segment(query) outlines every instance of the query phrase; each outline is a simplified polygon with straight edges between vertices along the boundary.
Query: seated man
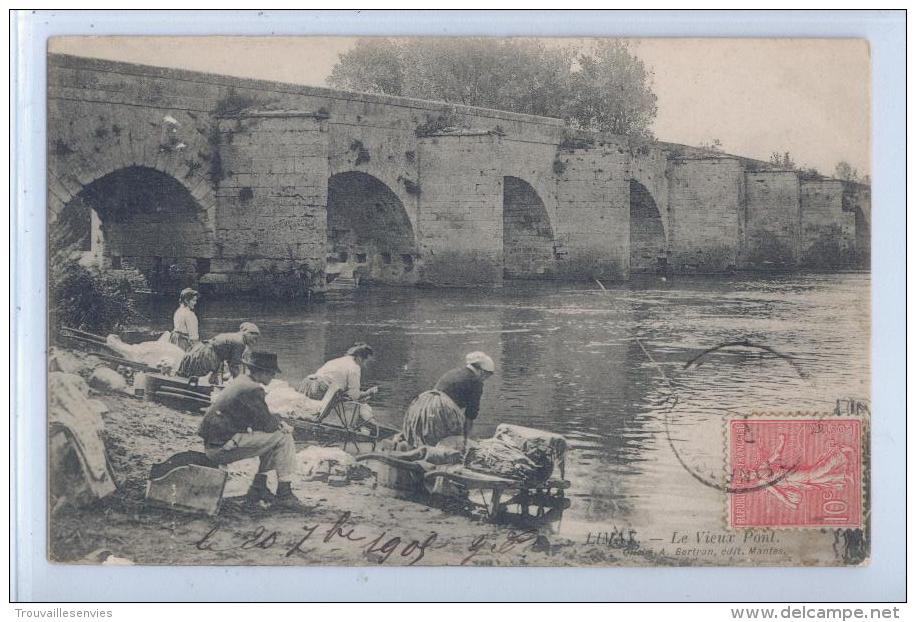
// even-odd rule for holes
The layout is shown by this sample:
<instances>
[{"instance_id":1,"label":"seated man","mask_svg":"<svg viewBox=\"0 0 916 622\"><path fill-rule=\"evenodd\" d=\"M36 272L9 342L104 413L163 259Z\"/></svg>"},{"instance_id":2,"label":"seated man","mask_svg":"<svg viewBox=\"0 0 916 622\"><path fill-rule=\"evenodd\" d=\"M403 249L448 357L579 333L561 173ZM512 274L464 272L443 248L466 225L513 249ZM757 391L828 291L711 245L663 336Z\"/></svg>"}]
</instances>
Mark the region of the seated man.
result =
<instances>
[{"instance_id":1,"label":"seated man","mask_svg":"<svg viewBox=\"0 0 916 622\"><path fill-rule=\"evenodd\" d=\"M234 378L214 399L197 432L204 440L206 456L213 462L222 465L257 456L261 459L259 469L246 497L248 505L254 507L264 500L276 508L298 510L304 507L292 491L290 479L295 470L295 449L290 426L270 412L266 403L264 385L268 385L278 371L276 354L267 352L252 352L244 363L246 372ZM276 496L267 488L267 472L276 469L278 480Z\"/></svg>"}]
</instances>

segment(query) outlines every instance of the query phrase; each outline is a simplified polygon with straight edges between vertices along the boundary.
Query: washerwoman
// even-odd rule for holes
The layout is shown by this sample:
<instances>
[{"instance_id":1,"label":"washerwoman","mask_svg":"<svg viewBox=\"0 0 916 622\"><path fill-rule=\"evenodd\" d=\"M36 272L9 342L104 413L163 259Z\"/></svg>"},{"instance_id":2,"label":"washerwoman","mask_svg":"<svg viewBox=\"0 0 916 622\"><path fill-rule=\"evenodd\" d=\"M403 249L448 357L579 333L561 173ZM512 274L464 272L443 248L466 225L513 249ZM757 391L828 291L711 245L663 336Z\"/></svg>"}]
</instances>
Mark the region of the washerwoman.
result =
<instances>
[{"instance_id":1,"label":"washerwoman","mask_svg":"<svg viewBox=\"0 0 916 622\"><path fill-rule=\"evenodd\" d=\"M322 400L330 386L335 386L343 393L345 398L353 403L359 417L363 421L369 421L373 417L371 407L364 402L377 393L378 387L371 387L366 390L361 390L361 375L365 367L374 356L374 349L366 343L357 343L348 349L345 355L328 361L313 374L304 379L297 389L311 399Z\"/></svg>"},{"instance_id":2,"label":"washerwoman","mask_svg":"<svg viewBox=\"0 0 916 622\"><path fill-rule=\"evenodd\" d=\"M472 352L466 355L465 365L451 370L442 375L432 390L423 392L412 401L408 408L402 427L401 438L409 447L434 446L446 437L461 435L466 443L479 412L484 383L495 371L495 364L489 356L482 352Z\"/></svg>"},{"instance_id":3,"label":"washerwoman","mask_svg":"<svg viewBox=\"0 0 916 622\"><path fill-rule=\"evenodd\" d=\"M186 352L199 342L198 318L194 311L199 299L199 293L191 288L185 288L180 292L179 305L173 316L173 328L169 341Z\"/></svg>"},{"instance_id":4,"label":"washerwoman","mask_svg":"<svg viewBox=\"0 0 916 622\"><path fill-rule=\"evenodd\" d=\"M179 376L190 377L198 377L210 374L210 384L219 384L221 380L219 372L224 361L228 367L231 377L235 379L240 373L245 353L254 349L260 336L260 332L257 326L250 322L243 322L238 332L232 333L222 333L205 342L201 342L195 346L183 357L177 372Z\"/></svg>"}]
</instances>

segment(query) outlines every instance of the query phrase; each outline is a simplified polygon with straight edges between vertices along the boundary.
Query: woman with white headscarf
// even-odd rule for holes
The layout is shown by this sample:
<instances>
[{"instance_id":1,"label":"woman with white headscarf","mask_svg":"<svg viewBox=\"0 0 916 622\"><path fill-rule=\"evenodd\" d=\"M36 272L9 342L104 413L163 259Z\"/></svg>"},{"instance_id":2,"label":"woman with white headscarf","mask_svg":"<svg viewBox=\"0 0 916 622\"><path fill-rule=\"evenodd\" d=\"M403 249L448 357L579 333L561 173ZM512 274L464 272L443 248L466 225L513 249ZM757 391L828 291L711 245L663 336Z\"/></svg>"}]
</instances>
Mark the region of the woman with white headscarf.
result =
<instances>
[{"instance_id":1,"label":"woman with white headscarf","mask_svg":"<svg viewBox=\"0 0 916 622\"><path fill-rule=\"evenodd\" d=\"M466 443L473 426L474 421L478 415L484 382L495 372L495 365L492 359L483 352L470 352L466 357L464 366L450 370L441 376L434 389L420 394L409 406L403 423L401 437L410 447L433 446L446 437L462 435Z\"/></svg>"},{"instance_id":2,"label":"woman with white headscarf","mask_svg":"<svg viewBox=\"0 0 916 622\"><path fill-rule=\"evenodd\" d=\"M260 332L257 326L250 322L243 322L240 326L239 331L234 333L222 333L205 342L199 343L186 354L179 365L177 375L187 377L199 377L210 373L210 384L218 384L220 380L219 373L223 363L227 364L230 374L234 378L240 374L246 352L254 349L260 336Z\"/></svg>"}]
</instances>

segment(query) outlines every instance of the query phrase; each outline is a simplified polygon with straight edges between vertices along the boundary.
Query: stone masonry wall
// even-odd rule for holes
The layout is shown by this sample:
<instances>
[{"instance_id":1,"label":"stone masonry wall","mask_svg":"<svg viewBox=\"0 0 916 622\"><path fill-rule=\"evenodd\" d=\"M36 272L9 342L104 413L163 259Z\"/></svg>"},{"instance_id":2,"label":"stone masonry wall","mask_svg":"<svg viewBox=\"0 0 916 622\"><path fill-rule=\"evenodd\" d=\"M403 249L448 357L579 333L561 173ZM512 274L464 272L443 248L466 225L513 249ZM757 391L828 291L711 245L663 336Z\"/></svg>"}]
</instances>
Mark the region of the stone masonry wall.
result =
<instances>
[{"instance_id":1,"label":"stone masonry wall","mask_svg":"<svg viewBox=\"0 0 916 622\"><path fill-rule=\"evenodd\" d=\"M659 258L667 260L667 245L662 218L651 194L643 185L634 180L630 180L630 207L629 211L630 225L630 273L653 273L659 269Z\"/></svg>"},{"instance_id":2,"label":"stone masonry wall","mask_svg":"<svg viewBox=\"0 0 916 622\"><path fill-rule=\"evenodd\" d=\"M605 278L611 280L625 280L629 274L629 184L626 174L627 151L619 145L604 143L593 148L564 150L557 154L555 171L557 176L557 221L555 230L560 258L557 263L558 276L575 279Z\"/></svg>"},{"instance_id":3,"label":"stone masonry wall","mask_svg":"<svg viewBox=\"0 0 916 622\"><path fill-rule=\"evenodd\" d=\"M744 193L744 172L740 162L731 158L706 158L702 159L673 159L669 161L669 243L671 258L670 264L676 272L714 273L734 269L738 264L740 232L739 210Z\"/></svg>"},{"instance_id":4,"label":"stone masonry wall","mask_svg":"<svg viewBox=\"0 0 916 622\"><path fill-rule=\"evenodd\" d=\"M419 145L431 128L447 122L542 145L558 142L562 126L561 120L403 98L364 94L68 56L49 56L49 127L63 131L74 128L73 119L91 117L99 110L112 118L105 123L118 127L117 117L139 117L125 125L119 139L113 131L76 142L66 135L50 145L49 203L53 215L85 185L102 174L138 162L148 162L184 181L207 213L217 241L211 248L213 281L221 274L241 284L245 272L293 260L317 259L324 268L324 249L319 252L319 241L327 237L321 213L304 212L314 226L306 232L293 227L281 235L271 235L263 220L245 232L242 226L246 214L277 211L277 219L297 216L296 206L317 207L331 175L357 170L381 181L399 198L414 228L418 231L421 196ZM255 175L254 179L233 180L232 175L213 180L211 121L251 109L266 111L306 111L326 116L325 150L317 168L286 156L286 143L263 144L268 134L244 140L245 128L235 133L244 147L263 151L256 159L277 158L276 167L260 161L256 166L269 169L246 171L245 154L224 145L223 168L239 175ZM502 268L492 262L492 256L501 256L501 248L493 248L494 236L502 231L488 228L479 244L469 244L457 227L456 253L470 250L466 265L487 264L484 270L445 270L451 274L443 285L470 276L470 282L498 282ZM427 166L427 183L434 211L450 200L450 162ZM166 114L176 118L190 135L180 137L188 149L165 157L158 150L161 120ZM502 176L494 165L487 190L458 188L459 196L501 198ZM441 253L430 262L441 266L447 243L433 225L431 246ZM306 189L306 201L292 204L293 197L281 195L298 184ZM94 110L71 114L63 110L71 101ZM259 174L287 175L287 179L260 179ZM262 181L281 189L269 196ZM253 195L242 204L242 189L250 188ZM303 173L307 179L294 182L289 176ZM473 201L466 207L478 214L482 211ZM234 157L244 160L241 166L226 162ZM230 128L220 123L220 136ZM314 171L324 171L320 183Z\"/></svg>"},{"instance_id":5,"label":"stone masonry wall","mask_svg":"<svg viewBox=\"0 0 916 622\"><path fill-rule=\"evenodd\" d=\"M49 83L48 116L48 215L50 223L77 196L94 183L110 175L131 167L141 167L170 177L183 186L196 202L204 220L212 230L215 213L215 198L202 161L210 156L211 147L208 143L209 115L189 110L175 110L158 106L116 106L99 99L102 95L90 82L85 89L68 88L63 89ZM61 90L66 97L55 97Z\"/></svg>"},{"instance_id":6,"label":"stone masonry wall","mask_svg":"<svg viewBox=\"0 0 916 622\"><path fill-rule=\"evenodd\" d=\"M746 173L745 244L741 263L743 268L769 270L791 269L797 266L800 240L800 221L799 184L797 174L792 171L760 171Z\"/></svg>"},{"instance_id":7,"label":"stone masonry wall","mask_svg":"<svg viewBox=\"0 0 916 622\"><path fill-rule=\"evenodd\" d=\"M503 136L500 166L505 184L504 201L504 219L505 273L514 278L539 279L555 279L561 255L556 252L559 243L556 237L557 215L557 186L554 165L557 155L557 142L517 140L515 136ZM519 186L525 191L519 192Z\"/></svg>"},{"instance_id":8,"label":"stone masonry wall","mask_svg":"<svg viewBox=\"0 0 916 622\"><path fill-rule=\"evenodd\" d=\"M501 138L497 135L468 133L426 137L419 142L421 208L418 218L417 232L421 257L418 276L421 282L449 285L482 284L500 284L502 280L503 221L502 217L503 179L500 167Z\"/></svg>"},{"instance_id":9,"label":"stone masonry wall","mask_svg":"<svg viewBox=\"0 0 916 622\"><path fill-rule=\"evenodd\" d=\"M335 117L328 118L328 167L330 176L352 172L361 172L376 178L398 197L412 225L416 227L416 218L420 196L414 191L419 182L417 150L417 137L414 131L406 131L401 127L390 127L380 124L377 117L358 115L358 121L353 122Z\"/></svg>"},{"instance_id":10,"label":"stone masonry wall","mask_svg":"<svg viewBox=\"0 0 916 622\"><path fill-rule=\"evenodd\" d=\"M327 129L323 120L308 112L250 112L218 119L220 164L217 221L217 257L212 264L213 271L234 279L256 279L258 272L266 270L288 270L303 267L312 272L324 266L326 243L327 165ZM245 288L245 283L236 283L235 287ZM219 280L218 275L210 275L211 280Z\"/></svg>"},{"instance_id":11,"label":"stone masonry wall","mask_svg":"<svg viewBox=\"0 0 916 622\"><path fill-rule=\"evenodd\" d=\"M328 185L327 229L328 241L326 273L329 278L334 274L344 277L356 277L362 282L398 285L411 285L417 282L415 266L418 255L414 229L399 198L383 183L374 177L353 171L332 176Z\"/></svg>"},{"instance_id":12,"label":"stone masonry wall","mask_svg":"<svg viewBox=\"0 0 916 622\"><path fill-rule=\"evenodd\" d=\"M801 260L804 267L816 269L833 269L851 265L855 251L855 212L843 210L843 182L836 180L801 180L800 185L801 225Z\"/></svg>"},{"instance_id":13,"label":"stone masonry wall","mask_svg":"<svg viewBox=\"0 0 916 622\"><path fill-rule=\"evenodd\" d=\"M660 149L653 149L646 147L638 147L630 153L629 168L630 178L645 187L651 196L658 210L667 240L669 210L668 205L669 186L667 162L667 153Z\"/></svg>"},{"instance_id":14,"label":"stone masonry wall","mask_svg":"<svg viewBox=\"0 0 916 622\"><path fill-rule=\"evenodd\" d=\"M849 202L849 209L854 210L855 232L855 267L862 269L870 268L871 245L871 190L869 186L858 184L849 184L846 189Z\"/></svg>"},{"instance_id":15,"label":"stone masonry wall","mask_svg":"<svg viewBox=\"0 0 916 622\"><path fill-rule=\"evenodd\" d=\"M76 225L93 227L90 248L94 248L96 257L106 266L136 267L148 275L151 284L162 271L189 273L196 270L197 259L211 256L212 240L207 222L207 216L184 186L171 177L151 168L133 166L118 170L95 181L68 203L63 215L69 227Z\"/></svg>"}]
</instances>

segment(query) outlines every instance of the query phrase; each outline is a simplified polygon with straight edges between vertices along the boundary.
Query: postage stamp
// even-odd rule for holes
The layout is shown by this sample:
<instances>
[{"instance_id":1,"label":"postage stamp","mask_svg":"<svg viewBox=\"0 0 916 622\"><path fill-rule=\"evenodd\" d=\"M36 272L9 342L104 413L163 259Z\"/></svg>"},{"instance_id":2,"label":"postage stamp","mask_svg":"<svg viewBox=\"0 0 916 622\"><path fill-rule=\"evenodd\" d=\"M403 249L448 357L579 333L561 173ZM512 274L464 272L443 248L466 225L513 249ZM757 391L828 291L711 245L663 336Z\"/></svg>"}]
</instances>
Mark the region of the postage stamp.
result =
<instances>
[{"instance_id":1,"label":"postage stamp","mask_svg":"<svg viewBox=\"0 0 916 622\"><path fill-rule=\"evenodd\" d=\"M728 467L731 475L734 493L730 495L729 521L730 527L811 527L852 528L862 526L862 422L854 418L831 418L818 419L743 419L729 421Z\"/></svg>"}]
</instances>

